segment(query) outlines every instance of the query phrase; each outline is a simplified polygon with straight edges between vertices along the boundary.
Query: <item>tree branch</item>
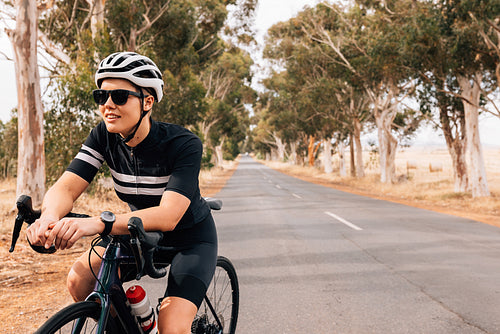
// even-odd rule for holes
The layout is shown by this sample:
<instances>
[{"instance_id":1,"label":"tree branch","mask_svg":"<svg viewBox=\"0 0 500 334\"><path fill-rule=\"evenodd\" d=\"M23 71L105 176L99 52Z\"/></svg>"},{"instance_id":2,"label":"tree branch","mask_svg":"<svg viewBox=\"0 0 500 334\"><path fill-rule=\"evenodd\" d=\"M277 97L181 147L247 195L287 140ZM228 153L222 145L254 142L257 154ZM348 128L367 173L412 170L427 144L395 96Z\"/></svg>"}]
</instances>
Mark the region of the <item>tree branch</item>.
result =
<instances>
[{"instance_id":1,"label":"tree branch","mask_svg":"<svg viewBox=\"0 0 500 334\"><path fill-rule=\"evenodd\" d=\"M162 17L165 12L169 9L169 7L171 0L168 0L160 9L155 17L154 17L151 21L147 15L148 13L149 15L149 11L142 16L145 20L146 24L141 28L137 31L137 35L141 35L142 34L152 26L156 21Z\"/></svg>"},{"instance_id":2,"label":"tree branch","mask_svg":"<svg viewBox=\"0 0 500 334\"><path fill-rule=\"evenodd\" d=\"M42 44L43 45L46 52L57 60L67 65L68 65L72 62L71 61L70 57L53 43L43 32L39 31L39 37L38 35L39 40Z\"/></svg>"}]
</instances>

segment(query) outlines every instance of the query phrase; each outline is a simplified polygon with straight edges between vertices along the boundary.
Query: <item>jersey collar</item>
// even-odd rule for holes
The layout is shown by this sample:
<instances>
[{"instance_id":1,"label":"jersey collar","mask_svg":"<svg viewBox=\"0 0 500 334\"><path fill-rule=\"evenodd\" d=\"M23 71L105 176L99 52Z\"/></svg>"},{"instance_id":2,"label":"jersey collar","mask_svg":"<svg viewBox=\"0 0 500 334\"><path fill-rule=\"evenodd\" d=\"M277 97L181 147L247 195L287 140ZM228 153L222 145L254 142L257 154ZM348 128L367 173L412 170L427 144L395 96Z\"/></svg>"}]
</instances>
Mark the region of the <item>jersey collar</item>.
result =
<instances>
[{"instance_id":1,"label":"jersey collar","mask_svg":"<svg viewBox=\"0 0 500 334\"><path fill-rule=\"evenodd\" d=\"M158 132L159 128L158 123L151 118L151 126L150 130L148 134L144 140L139 143L136 147L141 149L146 148L157 145L158 141L159 143Z\"/></svg>"}]
</instances>

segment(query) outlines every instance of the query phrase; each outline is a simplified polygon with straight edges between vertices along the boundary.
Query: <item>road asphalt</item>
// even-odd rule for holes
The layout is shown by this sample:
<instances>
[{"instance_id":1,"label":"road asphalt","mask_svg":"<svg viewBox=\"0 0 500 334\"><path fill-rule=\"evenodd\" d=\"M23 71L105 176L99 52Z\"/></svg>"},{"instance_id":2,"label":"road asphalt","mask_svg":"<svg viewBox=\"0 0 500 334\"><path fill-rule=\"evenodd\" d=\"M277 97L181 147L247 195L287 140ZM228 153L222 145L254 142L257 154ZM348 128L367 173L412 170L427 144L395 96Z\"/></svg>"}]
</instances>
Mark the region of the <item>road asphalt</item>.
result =
<instances>
[{"instance_id":1,"label":"road asphalt","mask_svg":"<svg viewBox=\"0 0 500 334\"><path fill-rule=\"evenodd\" d=\"M451 333L500 333L500 228L453 216L347 193L299 180L268 168L247 156L243 156L236 171L225 187L216 197L223 200L224 206L220 212L214 212L219 238L219 253L231 259L236 268L240 284L240 309L237 333L247 334L288 333ZM164 284L160 282L152 282L152 287Z\"/></svg>"}]
</instances>

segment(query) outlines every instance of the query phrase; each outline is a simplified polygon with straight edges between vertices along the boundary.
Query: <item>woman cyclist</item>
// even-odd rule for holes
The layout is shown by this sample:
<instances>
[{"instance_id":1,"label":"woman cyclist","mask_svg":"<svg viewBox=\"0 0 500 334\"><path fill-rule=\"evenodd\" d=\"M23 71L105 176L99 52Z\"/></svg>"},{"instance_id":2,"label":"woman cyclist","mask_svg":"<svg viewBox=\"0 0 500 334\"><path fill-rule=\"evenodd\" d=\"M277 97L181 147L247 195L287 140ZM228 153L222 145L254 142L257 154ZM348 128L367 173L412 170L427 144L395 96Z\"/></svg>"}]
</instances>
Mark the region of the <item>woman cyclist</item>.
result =
<instances>
[{"instance_id":1,"label":"woman cyclist","mask_svg":"<svg viewBox=\"0 0 500 334\"><path fill-rule=\"evenodd\" d=\"M217 239L214 222L207 204L201 196L198 181L202 151L201 139L180 126L151 120L151 111L154 103L162 99L163 82L161 73L153 61L146 57L132 52L112 53L99 64L95 77L98 89L92 93L103 120L91 132L77 155L63 174L44 196L41 216L26 232L31 243L44 245L49 248L53 243L57 249L69 249L80 237L100 234L128 235L127 222L131 216L141 217L146 231L164 231L163 244L171 246L182 246L182 251L175 254L164 254L171 264L165 296L160 308L158 323L160 333L190 333L190 326L202 301L215 270L217 254ZM72 208L74 202L85 190L105 160L111 171L115 190L120 199L128 203L133 212L116 215L114 222L99 217L83 218L63 218ZM87 250L73 265L68 275L67 283L69 291L75 301L82 301L93 289L95 280L89 267L88 257L90 252L92 268L96 272L101 264L98 256ZM106 243L105 237L97 249L102 256ZM122 272L122 277L127 276L127 272Z\"/></svg>"}]
</instances>

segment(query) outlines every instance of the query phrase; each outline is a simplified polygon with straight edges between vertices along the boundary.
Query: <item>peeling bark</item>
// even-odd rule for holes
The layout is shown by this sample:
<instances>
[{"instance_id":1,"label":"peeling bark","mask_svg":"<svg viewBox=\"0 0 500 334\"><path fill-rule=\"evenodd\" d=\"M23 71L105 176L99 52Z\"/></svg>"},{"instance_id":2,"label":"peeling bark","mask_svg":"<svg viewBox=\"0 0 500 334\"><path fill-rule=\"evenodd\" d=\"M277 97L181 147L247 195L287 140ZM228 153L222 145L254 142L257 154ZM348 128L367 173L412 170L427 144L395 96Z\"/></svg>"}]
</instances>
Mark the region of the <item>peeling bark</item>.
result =
<instances>
[{"instance_id":1,"label":"peeling bark","mask_svg":"<svg viewBox=\"0 0 500 334\"><path fill-rule=\"evenodd\" d=\"M320 146L320 143L315 144L315 136L311 135L309 136L308 153L308 162L310 167L314 166L314 163L316 158L316 154Z\"/></svg>"},{"instance_id":2,"label":"peeling bark","mask_svg":"<svg viewBox=\"0 0 500 334\"><path fill-rule=\"evenodd\" d=\"M487 182L486 173L479 133L479 105L481 93L481 89L478 83L482 82L482 74L478 72L471 78L460 76L457 77L462 92L465 115L466 135L466 156L468 167L469 187L474 198L481 197L490 196Z\"/></svg>"},{"instance_id":3,"label":"peeling bark","mask_svg":"<svg viewBox=\"0 0 500 334\"><path fill-rule=\"evenodd\" d=\"M341 141L338 142L339 162L339 175L342 177L346 177L347 175L346 171L345 156L345 146L343 142Z\"/></svg>"},{"instance_id":4,"label":"peeling bark","mask_svg":"<svg viewBox=\"0 0 500 334\"><path fill-rule=\"evenodd\" d=\"M361 123L358 118L355 118L353 122L354 124L354 131L353 135L354 139L355 157L356 161L356 177L361 178L365 176L364 167L363 157L362 152L362 146L360 136L361 138Z\"/></svg>"},{"instance_id":5,"label":"peeling bark","mask_svg":"<svg viewBox=\"0 0 500 334\"><path fill-rule=\"evenodd\" d=\"M16 30L9 30L8 34L13 46L18 98L18 150L17 195L26 194L31 196L35 206L40 205L45 191L45 165L43 123L43 108L41 100L40 79L37 60L37 42L38 12L36 0L19 0L15 2L16 12Z\"/></svg>"},{"instance_id":6,"label":"peeling bark","mask_svg":"<svg viewBox=\"0 0 500 334\"><path fill-rule=\"evenodd\" d=\"M328 138L323 140L323 148L322 161L325 173L329 174L333 172L332 159L332 147L331 140L332 139Z\"/></svg>"},{"instance_id":7,"label":"peeling bark","mask_svg":"<svg viewBox=\"0 0 500 334\"><path fill-rule=\"evenodd\" d=\"M397 112L396 105L391 105L392 95L390 93L382 98L377 99L377 102L374 107L374 116L377 127L380 155L380 168L381 174L380 181L383 183L391 183L395 181L395 158L398 141L396 139L392 134L392 125Z\"/></svg>"},{"instance_id":8,"label":"peeling bark","mask_svg":"<svg viewBox=\"0 0 500 334\"><path fill-rule=\"evenodd\" d=\"M441 105L440 108L440 120L441 126L447 146L452 162L454 178L454 192L466 192L468 189L468 183L467 166L465 158L466 151L465 130L465 120L462 114L457 121L455 132L452 128L452 122L449 117L445 105Z\"/></svg>"},{"instance_id":9,"label":"peeling bark","mask_svg":"<svg viewBox=\"0 0 500 334\"><path fill-rule=\"evenodd\" d=\"M220 143L220 144L215 146L215 164L214 162L215 167L222 167L223 163L223 145L225 140L223 138Z\"/></svg>"},{"instance_id":10,"label":"peeling bark","mask_svg":"<svg viewBox=\"0 0 500 334\"><path fill-rule=\"evenodd\" d=\"M297 142L291 142L290 145L290 150L289 163L294 164L292 165L297 165L297 148L299 144L299 141L295 141Z\"/></svg>"}]
</instances>

